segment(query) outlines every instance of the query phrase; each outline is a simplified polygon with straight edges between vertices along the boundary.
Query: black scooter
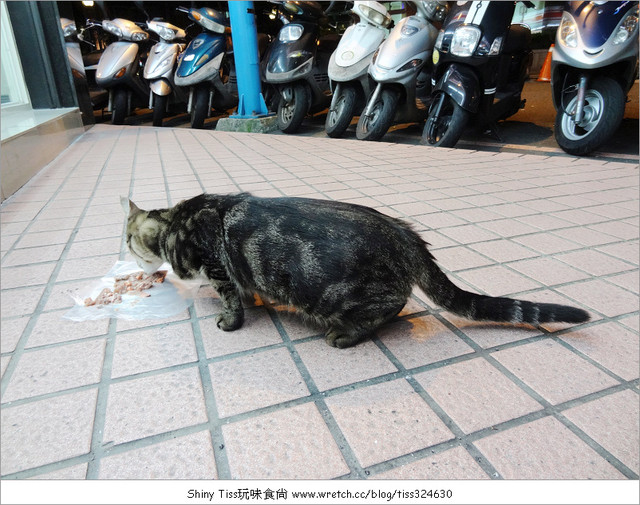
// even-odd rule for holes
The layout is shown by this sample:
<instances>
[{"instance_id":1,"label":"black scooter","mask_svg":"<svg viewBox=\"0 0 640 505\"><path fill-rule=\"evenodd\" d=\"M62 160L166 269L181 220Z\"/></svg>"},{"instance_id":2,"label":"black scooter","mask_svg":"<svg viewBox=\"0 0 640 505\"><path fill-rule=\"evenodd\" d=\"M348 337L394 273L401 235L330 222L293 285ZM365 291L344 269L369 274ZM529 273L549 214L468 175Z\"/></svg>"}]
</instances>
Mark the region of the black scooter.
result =
<instances>
[{"instance_id":1,"label":"black scooter","mask_svg":"<svg viewBox=\"0 0 640 505\"><path fill-rule=\"evenodd\" d=\"M510 117L524 107L525 100L520 97L532 59L531 42L531 32L525 25L510 25L515 9L515 2L502 2L474 1L451 3L451 8L436 41L433 57L434 64L432 102L422 136L422 142L427 145L452 147L457 143L465 128L471 123L488 129L499 139L496 129L496 122Z\"/></svg>"},{"instance_id":2,"label":"black scooter","mask_svg":"<svg viewBox=\"0 0 640 505\"><path fill-rule=\"evenodd\" d=\"M277 108L277 117L279 129L287 134L298 130L308 112L319 111L327 107L332 99L328 75L328 65L331 54L336 49L339 39L338 33L321 34L321 25L328 26L326 14L333 6L333 1L325 11L319 2L307 2L289 1L278 4L278 13L284 25L280 30L277 37L270 45L261 62L261 79L266 86L276 90L275 99L267 104L273 109Z\"/></svg>"}]
</instances>

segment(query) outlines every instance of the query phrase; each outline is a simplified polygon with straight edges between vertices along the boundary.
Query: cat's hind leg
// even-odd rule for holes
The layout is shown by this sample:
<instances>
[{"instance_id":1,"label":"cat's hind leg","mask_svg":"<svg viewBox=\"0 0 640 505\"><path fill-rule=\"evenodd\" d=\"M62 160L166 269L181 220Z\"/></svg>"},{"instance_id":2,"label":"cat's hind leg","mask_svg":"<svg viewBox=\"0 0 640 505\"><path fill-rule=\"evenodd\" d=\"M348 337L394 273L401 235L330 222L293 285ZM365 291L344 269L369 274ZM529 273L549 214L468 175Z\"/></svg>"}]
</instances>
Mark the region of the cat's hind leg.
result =
<instances>
[{"instance_id":1,"label":"cat's hind leg","mask_svg":"<svg viewBox=\"0 0 640 505\"><path fill-rule=\"evenodd\" d=\"M396 316L402 309L406 302L406 298L404 301L395 303L384 307L379 306L375 307L368 306L355 310L351 309L348 314L348 318L332 325L325 335L325 339L328 345L339 348L345 348L353 346L365 339L371 337L376 329Z\"/></svg>"},{"instance_id":2,"label":"cat's hind leg","mask_svg":"<svg viewBox=\"0 0 640 505\"><path fill-rule=\"evenodd\" d=\"M219 295L223 306L223 310L216 318L216 323L219 328L225 331L232 331L241 327L244 321L244 312L240 295L235 285L231 281L210 280L210 283Z\"/></svg>"}]
</instances>

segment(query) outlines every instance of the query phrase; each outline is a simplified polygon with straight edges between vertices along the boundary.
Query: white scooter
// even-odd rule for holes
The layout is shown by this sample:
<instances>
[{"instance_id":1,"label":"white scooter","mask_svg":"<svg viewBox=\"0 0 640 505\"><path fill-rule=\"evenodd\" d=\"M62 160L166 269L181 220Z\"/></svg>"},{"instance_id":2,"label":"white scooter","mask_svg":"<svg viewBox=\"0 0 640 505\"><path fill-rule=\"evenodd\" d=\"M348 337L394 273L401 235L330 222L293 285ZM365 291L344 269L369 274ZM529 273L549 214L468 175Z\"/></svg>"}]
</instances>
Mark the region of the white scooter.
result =
<instances>
[{"instance_id":1,"label":"white scooter","mask_svg":"<svg viewBox=\"0 0 640 505\"><path fill-rule=\"evenodd\" d=\"M329 136L334 138L341 137L350 124L357 110L362 110L367 98L371 93L371 87L368 70L373 54L388 34L388 28L392 22L385 6L375 1L355 1L352 11L359 16L359 22L347 28L329 61L328 74L333 90L333 94L325 124L325 130Z\"/></svg>"},{"instance_id":2,"label":"white scooter","mask_svg":"<svg viewBox=\"0 0 640 505\"><path fill-rule=\"evenodd\" d=\"M432 23L441 21L445 18L448 6L446 2L434 1L415 2L417 10L416 15L404 18L397 24L372 58L369 73L377 84L365 108L360 115L356 131L357 138L361 140L378 140L383 137L394 121L411 122L421 121L427 116L431 95L432 51L439 31Z\"/></svg>"},{"instance_id":3,"label":"white scooter","mask_svg":"<svg viewBox=\"0 0 640 505\"><path fill-rule=\"evenodd\" d=\"M184 30L164 21L155 19L147 22L147 29L159 35L160 39L151 49L144 67L143 76L149 83L149 108L153 110L153 126L161 126L172 92L176 102L187 102L187 96L181 89L175 85L174 72L178 56L184 51L186 44L178 41L184 41L186 34Z\"/></svg>"},{"instance_id":4,"label":"white scooter","mask_svg":"<svg viewBox=\"0 0 640 505\"><path fill-rule=\"evenodd\" d=\"M141 77L144 53L143 45L149 38L148 33L135 23L126 19L116 18L111 20L105 20L101 22L89 21L87 26L100 26L106 31L116 36L118 40L107 46L100 58L96 74L97 85L109 91L109 103L108 110L112 112L112 123L119 125L124 123L125 117L129 115L136 104L145 104L148 96L148 87Z\"/></svg>"}]
</instances>

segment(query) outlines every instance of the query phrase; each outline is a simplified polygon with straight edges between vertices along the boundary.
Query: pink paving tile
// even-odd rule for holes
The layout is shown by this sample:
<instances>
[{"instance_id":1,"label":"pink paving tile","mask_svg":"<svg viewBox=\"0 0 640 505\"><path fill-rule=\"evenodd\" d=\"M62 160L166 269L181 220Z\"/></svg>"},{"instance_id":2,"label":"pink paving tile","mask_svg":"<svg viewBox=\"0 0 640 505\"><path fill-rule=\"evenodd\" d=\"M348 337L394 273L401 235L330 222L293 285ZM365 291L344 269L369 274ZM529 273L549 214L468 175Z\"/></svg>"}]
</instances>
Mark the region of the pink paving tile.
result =
<instances>
[{"instance_id":1,"label":"pink paving tile","mask_svg":"<svg viewBox=\"0 0 640 505\"><path fill-rule=\"evenodd\" d=\"M97 394L97 389L84 391L50 398L13 407L4 407L1 412L1 426L3 449L0 453L1 461L1 474L5 475L88 453L90 449Z\"/></svg>"},{"instance_id":2,"label":"pink paving tile","mask_svg":"<svg viewBox=\"0 0 640 505\"><path fill-rule=\"evenodd\" d=\"M237 358L211 363L209 367L213 389L220 417L226 417L306 396L309 392L298 370L286 349L280 348Z\"/></svg>"},{"instance_id":3,"label":"pink paving tile","mask_svg":"<svg viewBox=\"0 0 640 505\"><path fill-rule=\"evenodd\" d=\"M595 276L600 276L630 270L636 267L623 261L614 258L594 250L582 250L555 256L557 259L591 274Z\"/></svg>"},{"instance_id":4,"label":"pink paving tile","mask_svg":"<svg viewBox=\"0 0 640 505\"><path fill-rule=\"evenodd\" d=\"M12 357L12 355L8 355L4 356L0 356L0 377L4 375L10 361Z\"/></svg>"},{"instance_id":5,"label":"pink paving tile","mask_svg":"<svg viewBox=\"0 0 640 505\"><path fill-rule=\"evenodd\" d=\"M545 258L536 258L510 263L510 267L547 286L567 283L587 278L590 276L554 258L547 257Z\"/></svg>"},{"instance_id":6,"label":"pink paving tile","mask_svg":"<svg viewBox=\"0 0 640 505\"><path fill-rule=\"evenodd\" d=\"M291 340L296 340L317 335L324 335L326 330L326 329L316 324L312 321L307 321L301 316L295 313L293 310L289 311L284 307L278 306L278 316L284 329Z\"/></svg>"},{"instance_id":7,"label":"pink paving tile","mask_svg":"<svg viewBox=\"0 0 640 505\"><path fill-rule=\"evenodd\" d=\"M424 316L400 321L386 325L377 331L378 336L384 344L403 365L408 369L473 352L473 350L456 335L448 329L433 316Z\"/></svg>"},{"instance_id":8,"label":"pink paving tile","mask_svg":"<svg viewBox=\"0 0 640 505\"><path fill-rule=\"evenodd\" d=\"M4 353L13 352L16 347L18 342L21 337L26 326L29 321L29 317L22 317L22 318L6 320L4 318L0 323L0 352Z\"/></svg>"},{"instance_id":9,"label":"pink paving tile","mask_svg":"<svg viewBox=\"0 0 640 505\"><path fill-rule=\"evenodd\" d=\"M65 246L64 244L59 244L55 245L45 246L30 248L17 249L8 254L3 264L4 267L23 265L28 265L35 263L54 261L58 260Z\"/></svg>"},{"instance_id":10,"label":"pink paving tile","mask_svg":"<svg viewBox=\"0 0 640 505\"><path fill-rule=\"evenodd\" d=\"M481 468L470 454L463 447L456 447L447 451L418 460L376 475L371 479L417 480L442 480L489 479L489 477Z\"/></svg>"},{"instance_id":11,"label":"pink paving tile","mask_svg":"<svg viewBox=\"0 0 640 505\"><path fill-rule=\"evenodd\" d=\"M59 230L38 232L28 233L22 236L20 240L16 244L16 248L24 248L46 246L54 244L66 244L71 234L72 229L62 229L64 230Z\"/></svg>"},{"instance_id":12,"label":"pink paving tile","mask_svg":"<svg viewBox=\"0 0 640 505\"><path fill-rule=\"evenodd\" d=\"M217 479L217 474L213 449L209 431L201 431L193 434L171 439L138 449L130 450L126 452L101 459L98 479L163 479L167 480L186 479Z\"/></svg>"},{"instance_id":13,"label":"pink paving tile","mask_svg":"<svg viewBox=\"0 0 640 505\"><path fill-rule=\"evenodd\" d=\"M62 469L49 472L32 477L29 479L38 480L82 480L86 479L88 466L87 462L82 464L70 466Z\"/></svg>"},{"instance_id":14,"label":"pink paving tile","mask_svg":"<svg viewBox=\"0 0 640 505\"><path fill-rule=\"evenodd\" d=\"M626 380L632 380L639 377L640 363L639 359L640 351L638 336L632 332L613 322L601 324L587 327L565 334L560 337L570 345Z\"/></svg>"},{"instance_id":15,"label":"pink paving tile","mask_svg":"<svg viewBox=\"0 0 640 505\"><path fill-rule=\"evenodd\" d=\"M234 423L223 425L222 429L232 479L330 479L348 474L349 470L335 442L314 403L307 403L302 405L273 412Z\"/></svg>"},{"instance_id":16,"label":"pink paving tile","mask_svg":"<svg viewBox=\"0 0 640 505\"><path fill-rule=\"evenodd\" d=\"M39 264L13 267L2 267L0 275L0 285L3 290L12 288L36 285L47 284L56 264L54 263Z\"/></svg>"},{"instance_id":17,"label":"pink paving tile","mask_svg":"<svg viewBox=\"0 0 640 505\"><path fill-rule=\"evenodd\" d=\"M88 241L74 242L67 253L66 260L82 258L94 256L100 256L108 254L119 254L121 247L122 239L119 237L112 237L114 238L99 239Z\"/></svg>"},{"instance_id":18,"label":"pink paving tile","mask_svg":"<svg viewBox=\"0 0 640 505\"><path fill-rule=\"evenodd\" d=\"M473 244L468 247L500 263L514 261L528 258L536 256L536 253L508 239L501 239L492 241Z\"/></svg>"},{"instance_id":19,"label":"pink paving tile","mask_svg":"<svg viewBox=\"0 0 640 505\"><path fill-rule=\"evenodd\" d=\"M123 233L124 219L124 215L122 215L122 222L120 223L109 224L97 226L84 226L79 230L74 239L75 242L79 242L89 240L98 240L113 237L121 237Z\"/></svg>"},{"instance_id":20,"label":"pink paving tile","mask_svg":"<svg viewBox=\"0 0 640 505\"><path fill-rule=\"evenodd\" d=\"M570 285L556 289L561 293L607 316L612 317L638 311L638 295L633 294L623 289L600 280L594 280Z\"/></svg>"},{"instance_id":21,"label":"pink paving tile","mask_svg":"<svg viewBox=\"0 0 640 505\"><path fill-rule=\"evenodd\" d=\"M6 318L31 314L37 306L42 296L45 286L39 286L37 287L25 288L5 290L0 291L0 311L2 318Z\"/></svg>"},{"instance_id":22,"label":"pink paving tile","mask_svg":"<svg viewBox=\"0 0 640 505\"><path fill-rule=\"evenodd\" d=\"M578 249L580 245L550 233L545 232L514 238L514 241L527 247L543 254L551 254Z\"/></svg>"},{"instance_id":23,"label":"pink paving tile","mask_svg":"<svg viewBox=\"0 0 640 505\"><path fill-rule=\"evenodd\" d=\"M541 409L541 405L531 398L493 366L483 359L473 359L432 370L416 375L416 379L464 432L469 433L507 421Z\"/></svg>"},{"instance_id":24,"label":"pink paving tile","mask_svg":"<svg viewBox=\"0 0 640 505\"><path fill-rule=\"evenodd\" d=\"M637 314L632 315L619 319L618 322L626 327L631 329L635 331L636 333L640 333L640 316Z\"/></svg>"},{"instance_id":25,"label":"pink paving tile","mask_svg":"<svg viewBox=\"0 0 640 505\"><path fill-rule=\"evenodd\" d=\"M59 282L63 281L102 277L110 270L118 259L118 255L108 255L89 258L75 259L66 260L59 272L56 280Z\"/></svg>"},{"instance_id":26,"label":"pink paving tile","mask_svg":"<svg viewBox=\"0 0 640 505\"><path fill-rule=\"evenodd\" d=\"M487 293L492 296L503 296L540 287L539 283L522 276L503 266L492 266L490 267L484 267L473 270L458 273L457 275L466 282L476 287L478 291Z\"/></svg>"},{"instance_id":27,"label":"pink paving tile","mask_svg":"<svg viewBox=\"0 0 640 505\"><path fill-rule=\"evenodd\" d=\"M550 403L557 404L618 384L616 380L612 378L555 341L546 339L496 352L491 355L496 359L516 376L537 392Z\"/></svg>"},{"instance_id":28,"label":"pink paving tile","mask_svg":"<svg viewBox=\"0 0 640 505\"><path fill-rule=\"evenodd\" d=\"M624 390L563 411L563 414L587 434L637 474L640 470L639 455L640 451L639 432L638 427L640 422L638 393L628 390Z\"/></svg>"},{"instance_id":29,"label":"pink paving tile","mask_svg":"<svg viewBox=\"0 0 640 505\"><path fill-rule=\"evenodd\" d=\"M629 272L612 276L611 277L607 277L607 281L634 293L640 293L640 277L637 270L634 270Z\"/></svg>"},{"instance_id":30,"label":"pink paving tile","mask_svg":"<svg viewBox=\"0 0 640 505\"><path fill-rule=\"evenodd\" d=\"M214 317L199 321L207 358L215 357L281 343L282 339L277 329L265 309L261 307L245 311L245 320L242 327L229 333L218 328Z\"/></svg>"},{"instance_id":31,"label":"pink paving tile","mask_svg":"<svg viewBox=\"0 0 640 505\"><path fill-rule=\"evenodd\" d=\"M506 238L537 232L538 228L526 224L518 220L512 219L503 219L501 220L487 221L480 224L481 227Z\"/></svg>"},{"instance_id":32,"label":"pink paving tile","mask_svg":"<svg viewBox=\"0 0 640 505\"><path fill-rule=\"evenodd\" d=\"M86 385L95 384L100 381L105 345L104 339L72 344L24 353L20 358L2 398L3 402L7 402Z\"/></svg>"},{"instance_id":33,"label":"pink paving tile","mask_svg":"<svg viewBox=\"0 0 640 505\"><path fill-rule=\"evenodd\" d=\"M469 244L475 242L480 242L500 238L497 234L473 224L465 225L441 229L437 230L442 234L461 244Z\"/></svg>"},{"instance_id":34,"label":"pink paving tile","mask_svg":"<svg viewBox=\"0 0 640 505\"><path fill-rule=\"evenodd\" d=\"M625 477L562 424L553 417L546 417L527 424L507 430L474 442L477 447L502 476L507 479L620 479Z\"/></svg>"},{"instance_id":35,"label":"pink paving tile","mask_svg":"<svg viewBox=\"0 0 640 505\"><path fill-rule=\"evenodd\" d=\"M587 227L579 226L581 227L568 228L555 232L558 235L571 241L584 246L592 246L608 244L619 241L619 239L612 235L606 233L606 229L602 231L598 231Z\"/></svg>"},{"instance_id":36,"label":"pink paving tile","mask_svg":"<svg viewBox=\"0 0 640 505\"><path fill-rule=\"evenodd\" d=\"M460 246L458 247L448 248L438 253L439 262L442 267L449 271L455 271L489 265L495 263L488 259L464 246Z\"/></svg>"},{"instance_id":37,"label":"pink paving tile","mask_svg":"<svg viewBox=\"0 0 640 505\"><path fill-rule=\"evenodd\" d=\"M590 226L590 229L608 234L621 239L627 240L638 239L638 226L619 221L615 221L613 222L603 223Z\"/></svg>"},{"instance_id":38,"label":"pink paving tile","mask_svg":"<svg viewBox=\"0 0 640 505\"><path fill-rule=\"evenodd\" d=\"M405 380L401 379L355 390L328 398L326 403L361 465L365 467L388 460L452 439L453 435L427 404L411 387Z\"/></svg>"},{"instance_id":39,"label":"pink paving tile","mask_svg":"<svg viewBox=\"0 0 640 505\"><path fill-rule=\"evenodd\" d=\"M174 322L189 320L190 317L188 309L176 315L168 318L162 318L135 320L117 319L116 324L118 332L129 330L146 328L150 326L155 326L161 324L166 324Z\"/></svg>"},{"instance_id":40,"label":"pink paving tile","mask_svg":"<svg viewBox=\"0 0 640 505\"><path fill-rule=\"evenodd\" d=\"M616 257L636 265L640 264L640 252L639 241L627 242L608 245L598 247L597 250Z\"/></svg>"},{"instance_id":41,"label":"pink paving tile","mask_svg":"<svg viewBox=\"0 0 640 505\"><path fill-rule=\"evenodd\" d=\"M202 387L197 367L178 370L116 383L110 386L106 411L103 444L111 442L115 444L141 439L153 435L206 422L207 417Z\"/></svg>"},{"instance_id":42,"label":"pink paving tile","mask_svg":"<svg viewBox=\"0 0 640 505\"><path fill-rule=\"evenodd\" d=\"M344 385L365 380L396 371L396 367L390 362L373 342L366 341L348 349L338 349L327 345L323 338L296 345L297 351L319 390L323 391Z\"/></svg>"},{"instance_id":43,"label":"pink paving tile","mask_svg":"<svg viewBox=\"0 0 640 505\"><path fill-rule=\"evenodd\" d=\"M120 377L197 361L197 355L191 325L187 323L156 327L151 329L117 335L113 354L112 371L112 377Z\"/></svg>"},{"instance_id":44,"label":"pink paving tile","mask_svg":"<svg viewBox=\"0 0 640 505\"><path fill-rule=\"evenodd\" d=\"M106 319L92 321L76 322L61 318L66 311L57 311L53 312L40 314L26 343L24 348L29 348L81 339L103 335L107 335L109 321Z\"/></svg>"}]
</instances>

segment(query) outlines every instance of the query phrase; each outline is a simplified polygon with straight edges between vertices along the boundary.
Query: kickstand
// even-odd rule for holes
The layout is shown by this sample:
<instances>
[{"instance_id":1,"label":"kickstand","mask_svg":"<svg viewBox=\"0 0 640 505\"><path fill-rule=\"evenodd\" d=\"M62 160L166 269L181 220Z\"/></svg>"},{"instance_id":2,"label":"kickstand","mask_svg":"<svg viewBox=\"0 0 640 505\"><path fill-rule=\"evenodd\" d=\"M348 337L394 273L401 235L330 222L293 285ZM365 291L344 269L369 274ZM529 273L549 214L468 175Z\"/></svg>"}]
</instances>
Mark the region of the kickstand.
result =
<instances>
[{"instance_id":1,"label":"kickstand","mask_svg":"<svg viewBox=\"0 0 640 505\"><path fill-rule=\"evenodd\" d=\"M496 122L493 122L488 125L484 132L484 134L488 135L492 137L499 142L502 143L504 142L498 132L498 126Z\"/></svg>"}]
</instances>

